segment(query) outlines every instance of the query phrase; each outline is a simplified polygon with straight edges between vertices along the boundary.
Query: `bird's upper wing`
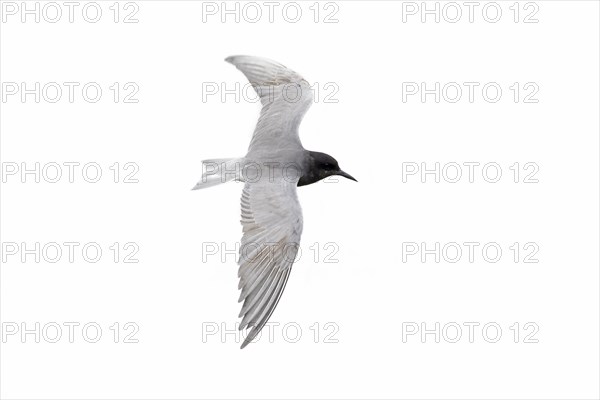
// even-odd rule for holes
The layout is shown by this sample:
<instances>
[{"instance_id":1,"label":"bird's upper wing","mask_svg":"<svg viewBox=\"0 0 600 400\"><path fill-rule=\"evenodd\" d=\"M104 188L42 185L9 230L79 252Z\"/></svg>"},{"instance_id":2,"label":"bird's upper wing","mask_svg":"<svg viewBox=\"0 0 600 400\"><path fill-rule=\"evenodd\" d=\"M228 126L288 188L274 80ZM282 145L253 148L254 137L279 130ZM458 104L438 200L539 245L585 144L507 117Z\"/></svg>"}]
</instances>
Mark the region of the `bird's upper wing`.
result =
<instances>
[{"instance_id":1,"label":"bird's upper wing","mask_svg":"<svg viewBox=\"0 0 600 400\"><path fill-rule=\"evenodd\" d=\"M274 61L263 58L248 56L233 56L225 59L242 71L252 85L259 96L263 107L249 148L249 152L272 149L274 145L280 148L293 148L301 145L298 133L298 128L303 117L312 104L313 100L313 94L309 84L301 75Z\"/></svg>"},{"instance_id":2,"label":"bird's upper wing","mask_svg":"<svg viewBox=\"0 0 600 400\"><path fill-rule=\"evenodd\" d=\"M243 318L239 328L242 331L245 327L252 328L241 347L243 348L254 339L264 326L273 312L283 292L298 250L303 225L301 208L297 198L296 187L297 182L281 179L272 181L263 181L245 184L241 200L243 235L240 251L239 268L238 275L240 279L239 286L242 290L239 301L245 300L239 316Z\"/></svg>"}]
</instances>

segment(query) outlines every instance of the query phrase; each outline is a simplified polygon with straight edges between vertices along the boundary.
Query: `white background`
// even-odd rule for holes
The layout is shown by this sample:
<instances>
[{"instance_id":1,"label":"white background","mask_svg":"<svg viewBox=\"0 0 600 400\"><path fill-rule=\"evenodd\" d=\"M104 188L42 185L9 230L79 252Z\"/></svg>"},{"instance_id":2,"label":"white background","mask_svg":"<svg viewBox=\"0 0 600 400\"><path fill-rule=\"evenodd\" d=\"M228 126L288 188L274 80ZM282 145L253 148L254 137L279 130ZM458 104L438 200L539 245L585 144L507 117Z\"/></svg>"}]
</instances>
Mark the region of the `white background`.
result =
<instances>
[{"instance_id":1,"label":"white background","mask_svg":"<svg viewBox=\"0 0 600 400\"><path fill-rule=\"evenodd\" d=\"M480 3L470 24L465 5L459 23L408 15L403 23L402 2L338 2L337 23L323 23L323 8L316 24L310 2L303 3L300 22L287 23L278 7L270 24L265 14L259 23L203 15L200 1L138 1L137 23L113 23L112 2L100 2L104 14L98 23L86 23L77 7L74 22L20 21L20 14L7 16L1 27L1 79L3 83L98 82L105 91L97 104L83 100L79 89L72 104L64 97L55 104L12 95L1 103L1 160L5 163L96 162L102 166L103 178L93 185L77 174L73 184L64 177L57 184L9 175L2 184L1 234L3 243L96 242L104 249L98 263L63 258L56 264L8 254L1 268L1 318L5 331L9 325L79 322L73 344L65 327L58 343L18 334L5 337L1 347L1 397L6 398L419 398L599 398L598 135L599 8L597 1L536 2L538 23L524 23L524 2L516 24L511 2L499 2L503 15L496 24L485 21ZM301 73L310 82L337 84L336 103L316 102L301 125L304 147L332 154L359 182L320 183L298 190L304 214L303 251L272 320L275 326L271 344L266 335L242 351L234 334L203 336L208 325L234 330L239 309L236 256L203 255L203 243L225 243L230 250L240 240L239 209L240 184L232 183L204 191L189 191L199 178L201 159L244 156L259 110L257 103L213 96L202 102L203 83L246 84L245 77L222 59L238 53L272 58ZM410 255L403 263L402 243L497 242L504 251L499 262L486 262L478 246L474 263L465 255L456 263ZM464 175L458 183L402 175L402 163L499 163L503 174L498 183L487 183L477 168L473 184ZM464 94L457 103L414 96L402 102L402 82L481 83L472 104ZM458 343L431 335L402 337L406 322L464 326ZM138 85L137 104L113 103L110 84L132 82ZM110 164L137 163L139 183L114 183ZM139 263L114 262L109 245L135 241ZM514 183L510 165L536 162L538 183ZM511 244L537 243L539 263L514 262ZM113 343L113 323L136 323L138 343ZM513 102L513 82L537 84L536 103ZM503 89L502 99L492 104L481 97L481 85L496 81ZM91 321L100 325L104 336L95 344L83 339L80 327ZM489 344L480 328L491 321L502 327L502 338ZM303 331L296 344L281 331L290 322ZM324 262L326 242L338 245L337 263ZM539 327L534 343L524 343L528 321ZM465 322L480 323L471 344ZM327 322L338 328L329 344ZM518 344L510 327L520 323ZM315 263L310 245L322 248ZM315 343L313 324L318 323L320 334Z\"/></svg>"}]
</instances>

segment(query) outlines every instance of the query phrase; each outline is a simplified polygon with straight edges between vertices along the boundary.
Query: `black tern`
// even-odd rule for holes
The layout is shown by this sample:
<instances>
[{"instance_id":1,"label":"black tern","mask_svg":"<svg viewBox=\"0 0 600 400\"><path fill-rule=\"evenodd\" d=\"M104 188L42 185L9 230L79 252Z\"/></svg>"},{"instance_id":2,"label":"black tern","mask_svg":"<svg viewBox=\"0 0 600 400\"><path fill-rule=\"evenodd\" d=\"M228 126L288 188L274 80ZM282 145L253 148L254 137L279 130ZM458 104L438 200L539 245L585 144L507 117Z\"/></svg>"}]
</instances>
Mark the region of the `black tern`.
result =
<instances>
[{"instance_id":1,"label":"black tern","mask_svg":"<svg viewBox=\"0 0 600 400\"><path fill-rule=\"evenodd\" d=\"M328 154L305 150L300 141L298 129L303 117L313 102L313 92L308 82L299 74L272 60L250 56L233 56L225 59L244 74L260 98L262 106L261 113L245 157L238 158L206 160L202 162L203 170L202 178L193 189L201 189L235 179L244 182L241 200L241 221L243 229L238 270L240 295L239 302L244 301L239 317L243 317L239 329L251 329L242 345L242 349L256 337L270 318L284 290L296 257L303 227L302 211L297 196L296 187L312 184L332 175L338 175L356 181L352 176L341 170L336 160Z\"/></svg>"}]
</instances>

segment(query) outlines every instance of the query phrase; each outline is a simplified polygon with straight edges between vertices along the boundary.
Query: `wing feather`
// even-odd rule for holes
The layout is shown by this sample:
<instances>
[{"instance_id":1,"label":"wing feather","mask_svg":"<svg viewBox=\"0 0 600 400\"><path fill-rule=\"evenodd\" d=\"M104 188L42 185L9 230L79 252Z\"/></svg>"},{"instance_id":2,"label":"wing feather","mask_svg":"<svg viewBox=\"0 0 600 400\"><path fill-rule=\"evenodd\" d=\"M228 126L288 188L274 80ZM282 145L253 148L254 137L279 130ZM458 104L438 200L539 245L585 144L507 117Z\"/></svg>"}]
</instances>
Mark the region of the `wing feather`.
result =
<instances>
[{"instance_id":1,"label":"wing feather","mask_svg":"<svg viewBox=\"0 0 600 400\"><path fill-rule=\"evenodd\" d=\"M289 182L282 179L273 181L262 181L255 183L246 183L242 195L242 223L244 233L240 250L239 271L241 293L239 301L245 300L239 315L242 319L239 329L242 330L246 328L250 330L242 345L242 349L256 337L267 322L276 307L288 280L297 252L302 230L302 215L296 192L296 182ZM249 245L260 246L260 250L255 250L245 255L245 250Z\"/></svg>"},{"instance_id":2,"label":"wing feather","mask_svg":"<svg viewBox=\"0 0 600 400\"><path fill-rule=\"evenodd\" d=\"M271 149L275 142L279 148L293 148L302 147L298 132L298 128L305 114L313 103L313 94L310 85L301 75L279 63L265 58L246 56L232 56L225 60L237 67L247 78L261 99L262 110L249 147L249 156L262 150Z\"/></svg>"}]
</instances>

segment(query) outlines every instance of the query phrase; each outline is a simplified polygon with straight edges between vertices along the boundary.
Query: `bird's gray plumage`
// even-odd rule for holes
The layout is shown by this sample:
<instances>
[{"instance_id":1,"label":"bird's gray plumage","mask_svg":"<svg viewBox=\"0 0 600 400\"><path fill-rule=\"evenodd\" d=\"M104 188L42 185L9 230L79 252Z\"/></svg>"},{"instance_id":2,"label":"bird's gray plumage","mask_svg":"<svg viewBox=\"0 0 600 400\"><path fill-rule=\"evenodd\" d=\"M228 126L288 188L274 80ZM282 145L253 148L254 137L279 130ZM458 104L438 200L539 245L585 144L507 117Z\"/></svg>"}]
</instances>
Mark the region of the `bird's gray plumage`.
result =
<instances>
[{"instance_id":1,"label":"bird's gray plumage","mask_svg":"<svg viewBox=\"0 0 600 400\"><path fill-rule=\"evenodd\" d=\"M300 140L298 130L301 120L312 104L313 96L309 83L297 73L276 62L262 58L246 56L233 56L226 59L245 75L261 99L262 110L249 146L246 158L254 160L265 160L284 157L285 162L303 162L306 155Z\"/></svg>"},{"instance_id":2,"label":"bird's gray plumage","mask_svg":"<svg viewBox=\"0 0 600 400\"><path fill-rule=\"evenodd\" d=\"M193 189L209 187L232 179L230 171L237 166L236 177L245 182L241 200L241 221L243 229L238 270L240 295L239 302L244 301L239 315L242 319L239 329L251 329L241 347L243 348L255 338L270 318L284 290L299 248L303 225L302 212L297 196L296 187L312 183L331 175L341 175L351 179L355 179L340 170L336 160L327 154L307 151L302 146L298 131L302 119L313 102L312 91L308 82L297 73L274 61L263 58L247 56L233 56L226 59L244 74L260 97L262 107L261 112L245 158L209 160L203 162L203 177Z\"/></svg>"},{"instance_id":3,"label":"bird's gray plumage","mask_svg":"<svg viewBox=\"0 0 600 400\"><path fill-rule=\"evenodd\" d=\"M256 337L272 314L287 283L300 241L303 225L301 208L296 193L297 181L292 174L285 176L283 169L287 163L299 169L306 163L307 153L300 141L298 130L301 120L313 101L312 91L307 81L297 73L276 62L262 58L246 56L233 56L226 59L244 74L260 96L262 108L245 160L262 166L266 163L277 162L281 165L269 164L268 170L262 167L260 181L245 184L241 200L243 233L238 272L242 292L240 298L244 302L240 315L242 319L239 329L252 328L241 347L246 345ZM247 249L258 246L262 249L262 253L249 255Z\"/></svg>"},{"instance_id":4,"label":"bird's gray plumage","mask_svg":"<svg viewBox=\"0 0 600 400\"><path fill-rule=\"evenodd\" d=\"M282 179L275 182L246 183L242 194L242 214L243 236L241 246L238 275L242 292L239 299L245 301L239 316L243 317L240 328L252 327L244 342L244 346L258 334L273 312L286 285L298 248L302 231L302 212L296 194L296 183ZM257 249L256 254L249 254L252 249Z\"/></svg>"}]
</instances>

